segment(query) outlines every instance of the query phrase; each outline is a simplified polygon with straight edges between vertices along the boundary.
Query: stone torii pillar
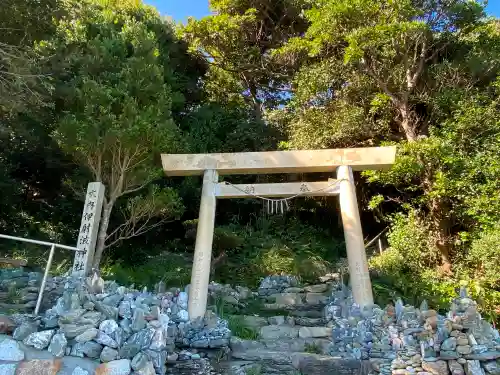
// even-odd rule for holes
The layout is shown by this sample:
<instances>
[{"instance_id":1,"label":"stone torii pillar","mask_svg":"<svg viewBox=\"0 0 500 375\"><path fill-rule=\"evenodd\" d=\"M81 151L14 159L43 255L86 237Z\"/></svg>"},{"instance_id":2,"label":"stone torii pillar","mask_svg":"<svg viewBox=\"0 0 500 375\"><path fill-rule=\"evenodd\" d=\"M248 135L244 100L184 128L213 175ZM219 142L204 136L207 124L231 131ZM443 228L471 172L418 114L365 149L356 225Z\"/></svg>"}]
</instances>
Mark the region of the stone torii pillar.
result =
<instances>
[{"instance_id":1,"label":"stone torii pillar","mask_svg":"<svg viewBox=\"0 0 500 375\"><path fill-rule=\"evenodd\" d=\"M204 175L197 230L195 248L188 305L188 312L191 319L204 316L206 310L208 287L210 274L213 237L215 224L216 202L215 190L217 183L218 175L215 170L205 170Z\"/></svg>"},{"instance_id":2,"label":"stone torii pillar","mask_svg":"<svg viewBox=\"0 0 500 375\"><path fill-rule=\"evenodd\" d=\"M178 176L203 175L203 185L189 297L188 311L191 321L205 314L208 294L216 202L216 198L243 198L255 195L266 197L290 197L298 194L312 196L340 195L341 214L343 222L351 283L355 302L362 306L373 304L373 296L369 274L352 171L370 169L388 169L395 161L396 147L376 147L353 149L285 151L208 154L162 154L163 169L168 176ZM226 185L218 183L218 175L326 172L333 172L337 169L337 181L297 183Z\"/></svg>"},{"instance_id":3,"label":"stone torii pillar","mask_svg":"<svg viewBox=\"0 0 500 375\"><path fill-rule=\"evenodd\" d=\"M337 169L337 178L340 182L340 192L339 196L346 248L351 285L354 299L359 305L373 305L374 301L365 248L357 200L352 168L348 166L339 166Z\"/></svg>"}]
</instances>

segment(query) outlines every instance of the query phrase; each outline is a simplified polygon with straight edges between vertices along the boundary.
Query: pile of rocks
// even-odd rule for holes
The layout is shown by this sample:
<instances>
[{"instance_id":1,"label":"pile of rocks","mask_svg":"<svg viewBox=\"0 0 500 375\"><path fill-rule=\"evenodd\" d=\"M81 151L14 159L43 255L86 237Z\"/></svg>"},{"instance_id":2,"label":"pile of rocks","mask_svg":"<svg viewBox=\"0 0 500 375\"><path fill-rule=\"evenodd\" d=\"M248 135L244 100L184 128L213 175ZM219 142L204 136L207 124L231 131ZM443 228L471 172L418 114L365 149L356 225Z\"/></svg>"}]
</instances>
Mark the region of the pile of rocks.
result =
<instances>
[{"instance_id":1,"label":"pile of rocks","mask_svg":"<svg viewBox=\"0 0 500 375\"><path fill-rule=\"evenodd\" d=\"M43 274L39 272L32 272L26 271L22 268L4 268L0 270L0 306L5 310L13 309L17 310L32 311L35 307ZM56 300L62 293L64 286L65 278L61 277L48 277L42 302L42 310L46 309L54 304Z\"/></svg>"},{"instance_id":2,"label":"pile of rocks","mask_svg":"<svg viewBox=\"0 0 500 375\"><path fill-rule=\"evenodd\" d=\"M258 291L259 296L269 296L275 294L284 292L286 289L299 286L299 280L295 276L285 275L274 275L264 278L261 282Z\"/></svg>"},{"instance_id":3,"label":"pile of rocks","mask_svg":"<svg viewBox=\"0 0 500 375\"><path fill-rule=\"evenodd\" d=\"M444 316L429 308L425 302L418 308L404 305L400 299L392 306L387 306L384 310L376 306L371 308L361 309L353 302L351 293L345 288L334 292L330 304L325 308L326 316L333 328L329 354L341 358L369 359L375 371L385 375L409 375L413 374L426 375L483 375L487 373L493 375L500 375L500 334L487 321L483 320L478 312L476 303L468 297L466 291L462 290L459 297L452 302L449 313Z\"/></svg>"},{"instance_id":4,"label":"pile of rocks","mask_svg":"<svg viewBox=\"0 0 500 375\"><path fill-rule=\"evenodd\" d=\"M64 293L54 307L46 311L42 317L30 318L22 315L14 317L19 325L13 333L14 339L21 341L26 345L41 350L46 349L56 357L72 356L77 357L87 357L114 366L121 366L129 369L118 373L128 374L132 368L138 374L163 374L167 372L166 363L176 361L200 358L208 354L202 350L208 350L229 346L230 332L225 321L208 312L205 318L190 322L187 310L187 293L176 290L158 294L126 288L113 282L105 282L95 276L85 281L67 278ZM195 348L188 351L181 348Z\"/></svg>"}]
</instances>

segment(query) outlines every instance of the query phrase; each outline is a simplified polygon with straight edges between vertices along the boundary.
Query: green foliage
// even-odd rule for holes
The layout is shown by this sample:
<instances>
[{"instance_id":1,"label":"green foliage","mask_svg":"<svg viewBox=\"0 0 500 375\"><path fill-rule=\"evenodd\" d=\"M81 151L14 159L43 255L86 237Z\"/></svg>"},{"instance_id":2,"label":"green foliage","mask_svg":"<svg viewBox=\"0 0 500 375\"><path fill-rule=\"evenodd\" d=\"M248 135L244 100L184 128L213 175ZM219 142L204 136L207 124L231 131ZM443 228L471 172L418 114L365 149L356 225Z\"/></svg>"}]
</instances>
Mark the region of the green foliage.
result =
<instances>
[{"instance_id":1,"label":"green foliage","mask_svg":"<svg viewBox=\"0 0 500 375\"><path fill-rule=\"evenodd\" d=\"M500 273L500 265L498 261L498 257L500 253L500 224L497 224L496 226L480 234L479 238L478 238L471 243L470 249L466 257L465 261L470 278L474 280L485 288L500 290L500 281L499 277Z\"/></svg>"},{"instance_id":2,"label":"green foliage","mask_svg":"<svg viewBox=\"0 0 500 375\"><path fill-rule=\"evenodd\" d=\"M259 332L251 327L248 326L245 321L243 316L236 315L232 315L227 318L228 322L228 326L233 336L246 340L259 340Z\"/></svg>"},{"instance_id":3,"label":"green foliage","mask_svg":"<svg viewBox=\"0 0 500 375\"><path fill-rule=\"evenodd\" d=\"M245 371L245 375L262 375L262 370L260 366L251 366L253 367L246 368Z\"/></svg>"},{"instance_id":4,"label":"green foliage","mask_svg":"<svg viewBox=\"0 0 500 375\"><path fill-rule=\"evenodd\" d=\"M406 216L401 214L393 218L392 228L388 236L390 248L370 259L370 267L374 276L374 288L377 302L382 305L401 297L408 303L417 305L425 298L431 305L443 310L447 309L451 300L456 296L459 285L463 285L467 287L473 298L477 300L484 314L494 320L500 302L500 294L498 290L498 268L496 260L500 251L498 229L490 230L473 242L470 250L465 259L460 259L456 261L455 265L458 270L454 275L444 275L432 267L436 262L438 254L434 247L428 243L427 228L414 211L410 211Z\"/></svg>"},{"instance_id":5,"label":"green foliage","mask_svg":"<svg viewBox=\"0 0 500 375\"><path fill-rule=\"evenodd\" d=\"M254 1L228 0L230 1L211 1L211 7L215 14L197 20L191 19L179 32L191 44L191 51L207 60L211 66L207 82L208 91L213 98L219 98L225 101L229 99L234 103L245 103L252 111L252 117L261 121L265 108L273 108L286 101L286 92L290 91L288 79L294 68L291 64L278 58L271 52L284 44L290 36L298 35L305 30L306 23L301 14L302 9L308 2L303 0L287 1L280 0Z\"/></svg>"},{"instance_id":6,"label":"green foliage","mask_svg":"<svg viewBox=\"0 0 500 375\"><path fill-rule=\"evenodd\" d=\"M304 282L315 282L317 278L332 269L333 261L338 258L343 248L342 243L331 239L327 231L304 225L292 218L288 220L284 218L259 218L255 224L248 224L245 228L234 224L227 227L242 238L242 245L231 253L226 263L216 269L215 279L224 282L253 286L257 286L261 278L274 274L291 274L302 278Z\"/></svg>"},{"instance_id":7,"label":"green foliage","mask_svg":"<svg viewBox=\"0 0 500 375\"><path fill-rule=\"evenodd\" d=\"M308 353L317 354L322 354L323 352L321 347L318 343L314 342L310 343L306 343L304 348L304 352Z\"/></svg>"},{"instance_id":8,"label":"green foliage","mask_svg":"<svg viewBox=\"0 0 500 375\"><path fill-rule=\"evenodd\" d=\"M126 266L119 263L105 264L101 267L103 276L109 279L115 280L122 285L129 285L134 284L138 287L142 287L146 286L151 291L159 281L163 281L168 287L181 287L189 284L191 276L190 259L181 254L166 253L159 256L152 257L142 264L134 266Z\"/></svg>"},{"instance_id":9,"label":"green foliage","mask_svg":"<svg viewBox=\"0 0 500 375\"><path fill-rule=\"evenodd\" d=\"M14 284L10 284L8 288L6 297L5 301L10 304L20 304L21 302L22 297L21 293L21 289L18 288L15 283Z\"/></svg>"}]
</instances>

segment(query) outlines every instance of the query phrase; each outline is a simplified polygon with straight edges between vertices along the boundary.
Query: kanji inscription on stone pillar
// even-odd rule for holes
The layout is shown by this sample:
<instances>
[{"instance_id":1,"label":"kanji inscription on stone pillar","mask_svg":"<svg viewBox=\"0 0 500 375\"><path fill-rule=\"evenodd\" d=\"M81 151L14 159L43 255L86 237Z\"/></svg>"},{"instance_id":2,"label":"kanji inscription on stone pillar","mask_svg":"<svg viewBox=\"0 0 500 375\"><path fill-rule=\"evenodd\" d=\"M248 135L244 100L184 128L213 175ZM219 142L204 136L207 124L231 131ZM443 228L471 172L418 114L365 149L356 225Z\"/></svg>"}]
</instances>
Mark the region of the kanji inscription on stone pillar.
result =
<instances>
[{"instance_id":1,"label":"kanji inscription on stone pillar","mask_svg":"<svg viewBox=\"0 0 500 375\"><path fill-rule=\"evenodd\" d=\"M78 251L76 251L72 272L73 275L82 276L88 274L91 268L96 243L104 197L105 187L101 182L93 182L88 184L86 196L79 233L77 244Z\"/></svg>"}]
</instances>

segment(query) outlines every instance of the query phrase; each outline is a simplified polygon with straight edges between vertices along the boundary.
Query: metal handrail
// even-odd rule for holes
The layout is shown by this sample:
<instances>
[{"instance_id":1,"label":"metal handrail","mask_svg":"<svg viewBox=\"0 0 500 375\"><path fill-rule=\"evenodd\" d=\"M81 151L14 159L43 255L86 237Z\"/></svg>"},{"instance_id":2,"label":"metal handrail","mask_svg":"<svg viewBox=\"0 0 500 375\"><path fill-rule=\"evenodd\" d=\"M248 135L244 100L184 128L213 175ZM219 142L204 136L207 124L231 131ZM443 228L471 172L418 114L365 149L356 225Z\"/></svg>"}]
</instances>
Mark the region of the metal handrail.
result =
<instances>
[{"instance_id":1,"label":"metal handrail","mask_svg":"<svg viewBox=\"0 0 500 375\"><path fill-rule=\"evenodd\" d=\"M0 233L0 238L18 241L24 242L46 246L50 246L50 250L49 255L45 269L36 304L34 313L36 316L39 312L44 291L50 268L52 263L54 253L56 248L60 248L68 250L76 251L80 251L78 248L59 244L29 239L1 234Z\"/></svg>"}]
</instances>

